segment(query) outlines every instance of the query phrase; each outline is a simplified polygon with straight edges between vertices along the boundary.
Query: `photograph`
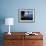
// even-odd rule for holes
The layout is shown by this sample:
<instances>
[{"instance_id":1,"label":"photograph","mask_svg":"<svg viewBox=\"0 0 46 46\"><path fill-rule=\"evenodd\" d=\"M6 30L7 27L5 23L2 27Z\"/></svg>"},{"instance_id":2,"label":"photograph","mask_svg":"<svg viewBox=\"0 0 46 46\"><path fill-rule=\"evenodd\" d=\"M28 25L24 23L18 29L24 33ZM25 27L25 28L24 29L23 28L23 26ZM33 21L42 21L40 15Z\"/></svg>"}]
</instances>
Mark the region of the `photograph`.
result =
<instances>
[{"instance_id":1,"label":"photograph","mask_svg":"<svg viewBox=\"0 0 46 46\"><path fill-rule=\"evenodd\" d=\"M35 20L34 16L35 18L35 10L33 9L20 9L18 10L18 14L19 20L18 18L19 22L32 22L32 24Z\"/></svg>"}]
</instances>

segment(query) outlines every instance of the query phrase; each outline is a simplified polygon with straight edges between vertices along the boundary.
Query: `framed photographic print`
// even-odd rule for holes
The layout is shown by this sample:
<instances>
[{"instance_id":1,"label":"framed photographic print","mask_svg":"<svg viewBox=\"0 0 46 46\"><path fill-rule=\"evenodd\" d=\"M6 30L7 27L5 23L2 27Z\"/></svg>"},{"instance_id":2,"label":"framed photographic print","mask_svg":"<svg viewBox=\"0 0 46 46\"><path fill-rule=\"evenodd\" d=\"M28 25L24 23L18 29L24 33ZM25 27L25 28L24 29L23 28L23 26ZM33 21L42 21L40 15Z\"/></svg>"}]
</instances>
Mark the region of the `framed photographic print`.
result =
<instances>
[{"instance_id":1,"label":"framed photographic print","mask_svg":"<svg viewBox=\"0 0 46 46\"><path fill-rule=\"evenodd\" d=\"M18 18L19 22L27 22L31 23L35 22L35 9L19 9L18 12Z\"/></svg>"}]
</instances>

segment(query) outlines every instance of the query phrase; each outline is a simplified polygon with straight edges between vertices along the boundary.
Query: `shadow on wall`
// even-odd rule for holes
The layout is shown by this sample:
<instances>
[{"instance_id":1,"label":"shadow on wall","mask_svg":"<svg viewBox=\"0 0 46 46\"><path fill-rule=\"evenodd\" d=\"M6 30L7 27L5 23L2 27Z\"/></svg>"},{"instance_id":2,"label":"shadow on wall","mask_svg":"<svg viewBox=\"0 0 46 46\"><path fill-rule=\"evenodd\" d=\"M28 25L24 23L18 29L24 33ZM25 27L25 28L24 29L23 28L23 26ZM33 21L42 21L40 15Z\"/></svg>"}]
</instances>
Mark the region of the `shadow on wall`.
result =
<instances>
[{"instance_id":1,"label":"shadow on wall","mask_svg":"<svg viewBox=\"0 0 46 46\"><path fill-rule=\"evenodd\" d=\"M0 33L2 32L1 28L2 30L2 25L6 24L5 23L5 17L4 16L0 16Z\"/></svg>"},{"instance_id":2,"label":"shadow on wall","mask_svg":"<svg viewBox=\"0 0 46 46\"><path fill-rule=\"evenodd\" d=\"M2 31L2 26L5 22L5 17L4 16L0 16L0 46L3 46L3 35L4 33Z\"/></svg>"}]
</instances>

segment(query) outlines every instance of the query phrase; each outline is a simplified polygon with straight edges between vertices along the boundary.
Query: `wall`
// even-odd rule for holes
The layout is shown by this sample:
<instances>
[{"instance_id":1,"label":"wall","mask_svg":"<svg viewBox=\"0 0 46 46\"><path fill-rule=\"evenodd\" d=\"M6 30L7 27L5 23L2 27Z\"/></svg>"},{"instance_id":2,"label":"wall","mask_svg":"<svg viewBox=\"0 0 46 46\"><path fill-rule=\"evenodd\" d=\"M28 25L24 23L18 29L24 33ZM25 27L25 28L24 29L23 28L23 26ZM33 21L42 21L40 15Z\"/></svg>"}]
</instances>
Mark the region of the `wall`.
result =
<instances>
[{"instance_id":1,"label":"wall","mask_svg":"<svg viewBox=\"0 0 46 46\"><path fill-rule=\"evenodd\" d=\"M13 17L15 19L15 23L14 26L12 26L11 30L14 31L41 31L42 32L46 31L46 27L45 29L46 25L45 27L46 21L45 22L46 18L46 8L45 4L46 6L46 1L44 0L45 1L41 0L26 0L28 1L24 0L18 0L20 1L16 0L1 0L1 10L0 8L1 12L0 17L6 17L4 18L9 17ZM21 10L21 8L25 8L28 9L26 8L30 9L34 9L35 7L35 23L19 23L18 20L18 11L19 7ZM3 25L1 31L2 29L2 33L3 32L7 31L8 27L5 25ZM6 29L6 27L7 27L7 28ZM13 28L14 28L14 29L13 30ZM44 30L45 31L43 31L43 30Z\"/></svg>"},{"instance_id":2,"label":"wall","mask_svg":"<svg viewBox=\"0 0 46 46\"><path fill-rule=\"evenodd\" d=\"M14 32L14 31L17 32L28 32L26 31L32 32L30 31L34 32L35 31L42 32L44 36L45 36L46 36L46 0L0 0L0 18L13 17L15 19L15 23L14 26L11 27L11 31ZM34 9L35 7L35 23L19 23L18 20L18 9L21 8L19 9L23 8L30 9ZM1 25L0 23L1 27L0 25L0 32L6 32L7 31L8 33L8 26L7 26L4 24ZM44 40L45 45L44 43L45 46L46 42ZM43 38L46 40L45 38L46 38L46 37L45 37Z\"/></svg>"}]
</instances>

